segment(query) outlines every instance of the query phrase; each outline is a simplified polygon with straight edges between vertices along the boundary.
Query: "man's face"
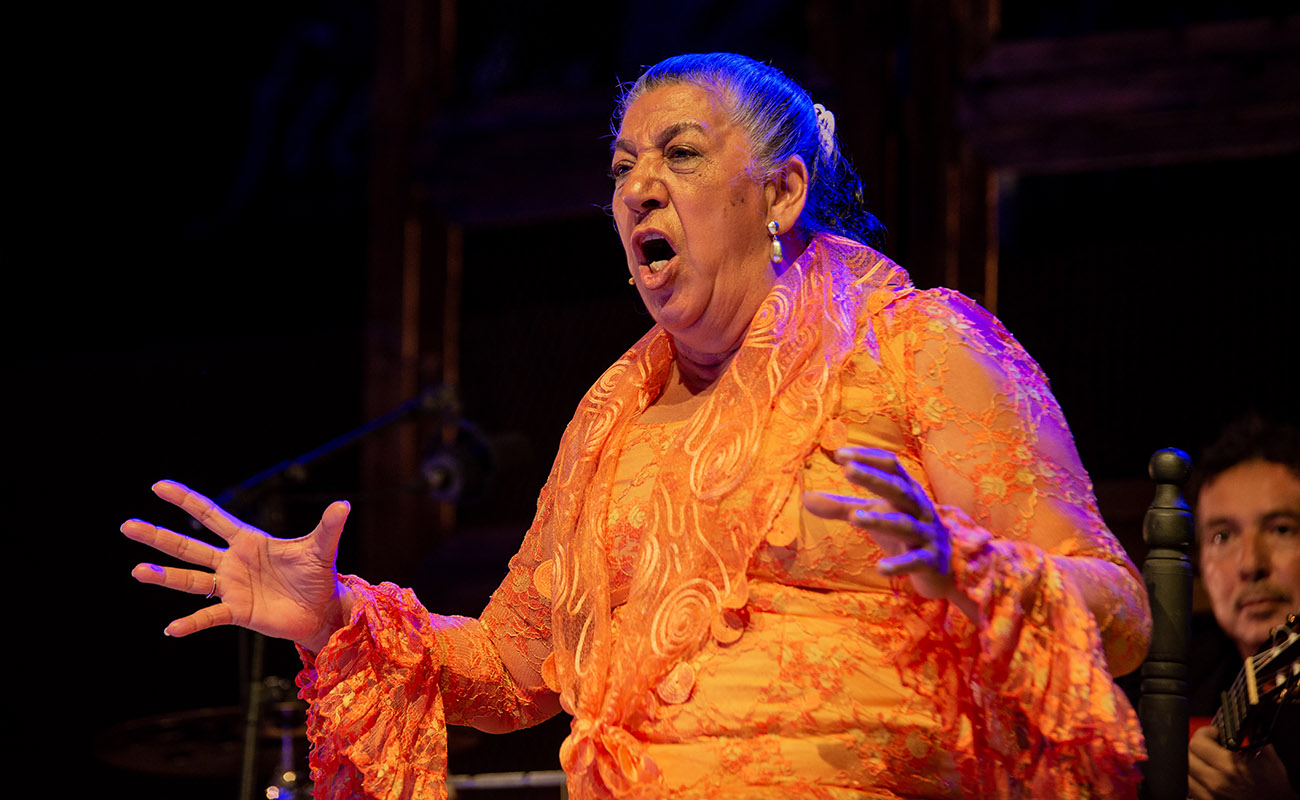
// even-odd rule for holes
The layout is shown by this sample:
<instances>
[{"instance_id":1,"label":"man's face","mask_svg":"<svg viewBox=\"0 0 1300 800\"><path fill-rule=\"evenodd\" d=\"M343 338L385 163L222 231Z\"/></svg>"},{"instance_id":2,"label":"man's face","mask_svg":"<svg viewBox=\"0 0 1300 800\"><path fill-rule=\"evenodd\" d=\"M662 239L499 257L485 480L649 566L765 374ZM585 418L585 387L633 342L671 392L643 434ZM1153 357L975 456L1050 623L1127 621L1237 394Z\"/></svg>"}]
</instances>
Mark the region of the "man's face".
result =
<instances>
[{"instance_id":1,"label":"man's face","mask_svg":"<svg viewBox=\"0 0 1300 800\"><path fill-rule=\"evenodd\" d=\"M1286 465L1259 460L1237 463L1202 487L1197 504L1197 529L1202 577L1218 624L1236 643L1244 658L1254 654L1269 637L1269 632L1300 608L1300 480Z\"/></svg>"}]
</instances>

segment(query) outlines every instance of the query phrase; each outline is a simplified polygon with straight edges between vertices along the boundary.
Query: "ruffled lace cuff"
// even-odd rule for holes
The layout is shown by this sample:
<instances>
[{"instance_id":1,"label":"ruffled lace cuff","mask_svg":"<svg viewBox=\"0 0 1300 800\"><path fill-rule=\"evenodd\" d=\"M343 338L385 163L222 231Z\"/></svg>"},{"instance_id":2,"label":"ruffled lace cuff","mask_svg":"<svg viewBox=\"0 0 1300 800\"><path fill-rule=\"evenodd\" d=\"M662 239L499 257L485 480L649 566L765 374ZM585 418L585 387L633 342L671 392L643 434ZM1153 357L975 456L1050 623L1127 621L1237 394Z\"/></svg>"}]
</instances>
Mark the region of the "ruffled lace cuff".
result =
<instances>
[{"instance_id":1,"label":"ruffled lace cuff","mask_svg":"<svg viewBox=\"0 0 1300 800\"><path fill-rule=\"evenodd\" d=\"M974 626L956 609L935 610L943 617L919 621L919 640L904 657L916 675L945 675L948 679L917 689L933 696L961 737L982 744L977 750L995 756L962 766L967 778L982 788L981 796L1006 796L1008 779L1032 789L1032 796L1083 797L1133 796L1139 775L1135 763L1146 756L1136 713L1113 681L1106 666L1099 629L1080 592L1046 553L1032 544L996 539L958 509L944 508L940 512L953 537L954 575L958 587L978 605L980 623ZM1040 764L1051 765L1050 774L1034 767Z\"/></svg>"},{"instance_id":2,"label":"ruffled lace cuff","mask_svg":"<svg viewBox=\"0 0 1300 800\"><path fill-rule=\"evenodd\" d=\"M434 624L412 592L387 583L375 587L354 576L342 576L356 597L348 625L337 631L317 656L299 648L305 666L297 678L301 698L308 702L307 725L311 746L310 764L316 799L336 800L347 798L417 799L446 798L447 747L443 701L439 690L440 664L427 656L436 633Z\"/></svg>"}]
</instances>

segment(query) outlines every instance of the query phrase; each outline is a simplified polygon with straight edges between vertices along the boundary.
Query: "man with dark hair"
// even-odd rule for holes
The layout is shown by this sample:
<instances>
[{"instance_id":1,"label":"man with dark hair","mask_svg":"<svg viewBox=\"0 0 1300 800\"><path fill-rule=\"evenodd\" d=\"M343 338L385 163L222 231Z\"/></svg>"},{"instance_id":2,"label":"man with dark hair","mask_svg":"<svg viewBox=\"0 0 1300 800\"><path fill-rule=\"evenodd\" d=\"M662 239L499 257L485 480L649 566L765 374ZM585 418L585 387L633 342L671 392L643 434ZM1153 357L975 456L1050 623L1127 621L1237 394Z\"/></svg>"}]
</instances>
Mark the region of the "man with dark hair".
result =
<instances>
[{"instance_id":1,"label":"man with dark hair","mask_svg":"<svg viewBox=\"0 0 1300 800\"><path fill-rule=\"evenodd\" d=\"M1200 571L1217 625L1229 641L1214 654L1202 637L1197 645L1200 657L1193 659L1191 714L1211 717L1219 705L1219 698L1239 672L1244 659L1254 656L1271 638L1272 631L1300 609L1300 429L1290 425L1270 423L1253 414L1229 426L1201 457L1195 481L1196 541ZM1296 766L1294 713L1279 716L1272 744L1254 753L1234 752L1220 745L1217 728L1203 727L1194 734L1189 745L1189 793L1192 798L1300 798L1300 767Z\"/></svg>"}]
</instances>

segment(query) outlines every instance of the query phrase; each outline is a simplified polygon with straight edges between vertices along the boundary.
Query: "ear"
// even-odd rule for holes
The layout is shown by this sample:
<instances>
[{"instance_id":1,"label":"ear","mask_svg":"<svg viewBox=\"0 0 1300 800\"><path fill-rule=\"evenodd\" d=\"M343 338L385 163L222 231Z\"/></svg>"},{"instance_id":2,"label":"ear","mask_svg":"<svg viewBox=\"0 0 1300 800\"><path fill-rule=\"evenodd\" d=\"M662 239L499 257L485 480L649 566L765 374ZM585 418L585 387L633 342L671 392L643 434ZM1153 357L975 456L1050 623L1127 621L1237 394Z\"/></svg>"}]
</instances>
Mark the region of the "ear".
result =
<instances>
[{"instance_id":1,"label":"ear","mask_svg":"<svg viewBox=\"0 0 1300 800\"><path fill-rule=\"evenodd\" d=\"M807 166L800 156L794 155L780 168L776 171L764 186L764 191L768 209L766 219L778 221L781 233L790 233L800 218L806 203L809 177Z\"/></svg>"}]
</instances>

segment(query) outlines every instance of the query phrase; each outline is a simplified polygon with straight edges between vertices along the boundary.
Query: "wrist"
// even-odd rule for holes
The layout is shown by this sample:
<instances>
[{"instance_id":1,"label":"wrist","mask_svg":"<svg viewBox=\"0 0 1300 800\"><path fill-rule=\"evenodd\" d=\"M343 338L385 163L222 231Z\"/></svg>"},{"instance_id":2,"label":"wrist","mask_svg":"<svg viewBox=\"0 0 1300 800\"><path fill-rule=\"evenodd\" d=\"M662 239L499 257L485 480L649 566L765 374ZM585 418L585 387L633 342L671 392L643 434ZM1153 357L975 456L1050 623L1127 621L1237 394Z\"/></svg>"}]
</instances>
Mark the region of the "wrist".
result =
<instances>
[{"instance_id":1,"label":"wrist","mask_svg":"<svg viewBox=\"0 0 1300 800\"><path fill-rule=\"evenodd\" d=\"M318 654L328 643L334 633L347 625L350 620L355 597L351 587L336 577L335 588L330 598L326 603L320 627L310 636L297 641L300 646L314 654Z\"/></svg>"}]
</instances>

